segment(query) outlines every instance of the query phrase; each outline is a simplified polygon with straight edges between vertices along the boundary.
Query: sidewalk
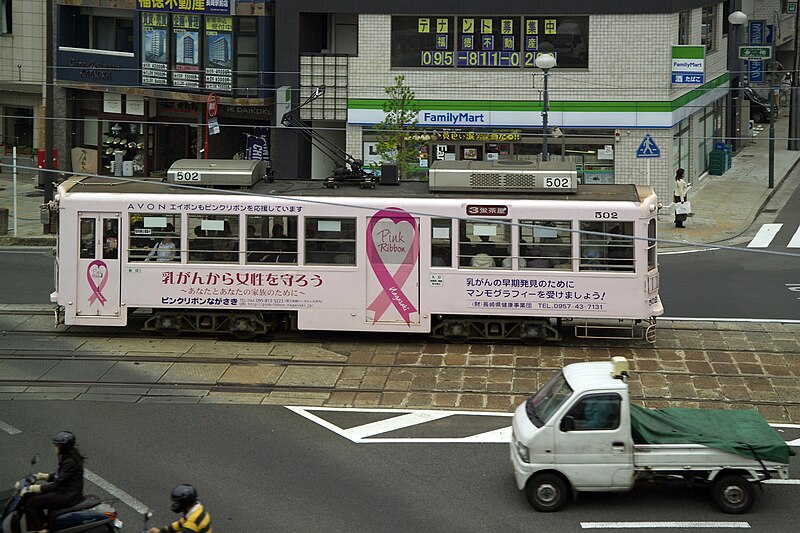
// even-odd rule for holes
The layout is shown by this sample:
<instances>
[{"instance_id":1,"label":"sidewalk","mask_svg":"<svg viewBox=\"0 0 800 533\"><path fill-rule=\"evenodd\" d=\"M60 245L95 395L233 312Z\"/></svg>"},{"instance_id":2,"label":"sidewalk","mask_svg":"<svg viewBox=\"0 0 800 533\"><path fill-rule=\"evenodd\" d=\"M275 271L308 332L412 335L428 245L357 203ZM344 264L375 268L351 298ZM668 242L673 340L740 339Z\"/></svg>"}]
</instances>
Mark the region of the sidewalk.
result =
<instances>
[{"instance_id":1,"label":"sidewalk","mask_svg":"<svg viewBox=\"0 0 800 533\"><path fill-rule=\"evenodd\" d=\"M779 203L790 195L787 191L798 185L796 179L786 180L800 159L800 151L790 151L786 148L788 135L788 118L784 117L775 122L774 188L768 188L769 136L769 125L765 124L750 146L740 150L734 157L731 169L720 176L706 175L693 181L688 194L694 213L685 223L686 228L675 228L672 207L672 198L661 198L663 206L659 215L658 237L667 241L680 241L689 245L693 243L716 244L735 239L747 233L753 223L769 203ZM678 242L659 243L660 249L672 249L684 247Z\"/></svg>"}]
</instances>

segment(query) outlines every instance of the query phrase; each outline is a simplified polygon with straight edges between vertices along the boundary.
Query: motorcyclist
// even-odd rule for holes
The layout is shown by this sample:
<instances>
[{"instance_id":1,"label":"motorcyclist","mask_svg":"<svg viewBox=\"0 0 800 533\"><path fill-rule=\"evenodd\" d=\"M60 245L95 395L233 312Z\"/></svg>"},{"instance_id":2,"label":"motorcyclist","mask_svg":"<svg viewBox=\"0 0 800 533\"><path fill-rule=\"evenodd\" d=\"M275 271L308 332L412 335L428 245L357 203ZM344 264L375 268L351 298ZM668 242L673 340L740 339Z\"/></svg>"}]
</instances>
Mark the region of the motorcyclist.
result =
<instances>
[{"instance_id":1,"label":"motorcyclist","mask_svg":"<svg viewBox=\"0 0 800 533\"><path fill-rule=\"evenodd\" d=\"M183 484L175 487L171 494L172 503L171 508L174 513L183 513L183 516L168 526L160 528L152 527L149 533L212 533L212 527L210 514L206 511L204 507L198 500L197 490L191 485Z\"/></svg>"},{"instance_id":2,"label":"motorcyclist","mask_svg":"<svg viewBox=\"0 0 800 533\"><path fill-rule=\"evenodd\" d=\"M25 511L27 529L37 531L43 530L46 522L45 511L50 511L67 508L77 504L83 499L84 473L83 463L85 459L76 448L76 439L74 433L67 431L61 431L56 434L52 441L57 451L57 470L53 473L36 473L36 480L46 482L42 484L34 484L23 489L21 493L24 497L23 504Z\"/></svg>"}]
</instances>

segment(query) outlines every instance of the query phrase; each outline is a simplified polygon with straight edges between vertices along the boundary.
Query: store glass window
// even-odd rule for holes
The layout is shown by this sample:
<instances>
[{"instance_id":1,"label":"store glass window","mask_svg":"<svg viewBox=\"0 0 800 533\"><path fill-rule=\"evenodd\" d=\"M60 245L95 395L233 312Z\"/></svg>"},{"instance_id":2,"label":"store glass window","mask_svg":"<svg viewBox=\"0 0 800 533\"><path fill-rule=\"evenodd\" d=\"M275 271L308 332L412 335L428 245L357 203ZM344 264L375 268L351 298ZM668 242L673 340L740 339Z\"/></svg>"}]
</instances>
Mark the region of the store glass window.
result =
<instances>
[{"instance_id":1,"label":"store glass window","mask_svg":"<svg viewBox=\"0 0 800 533\"><path fill-rule=\"evenodd\" d=\"M264 216L253 215L247 216L246 259L247 264L269 263L274 264L278 263L297 264L297 217L283 216Z\"/></svg>"},{"instance_id":2,"label":"store glass window","mask_svg":"<svg viewBox=\"0 0 800 533\"><path fill-rule=\"evenodd\" d=\"M0 34L8 34L12 33L12 0L0 0Z\"/></svg>"},{"instance_id":3,"label":"store glass window","mask_svg":"<svg viewBox=\"0 0 800 533\"><path fill-rule=\"evenodd\" d=\"M205 215L193 214L188 216L188 226L189 230L188 241L189 263L238 263L239 253L239 217L235 215Z\"/></svg>"},{"instance_id":4,"label":"store glass window","mask_svg":"<svg viewBox=\"0 0 800 533\"><path fill-rule=\"evenodd\" d=\"M691 43L689 43L691 27L691 11L683 11L679 13L678 42L679 45L687 45Z\"/></svg>"},{"instance_id":5,"label":"store glass window","mask_svg":"<svg viewBox=\"0 0 800 533\"><path fill-rule=\"evenodd\" d=\"M332 218L312 217L305 219L305 263L310 264L346 265L356 266L356 218Z\"/></svg>"}]
</instances>

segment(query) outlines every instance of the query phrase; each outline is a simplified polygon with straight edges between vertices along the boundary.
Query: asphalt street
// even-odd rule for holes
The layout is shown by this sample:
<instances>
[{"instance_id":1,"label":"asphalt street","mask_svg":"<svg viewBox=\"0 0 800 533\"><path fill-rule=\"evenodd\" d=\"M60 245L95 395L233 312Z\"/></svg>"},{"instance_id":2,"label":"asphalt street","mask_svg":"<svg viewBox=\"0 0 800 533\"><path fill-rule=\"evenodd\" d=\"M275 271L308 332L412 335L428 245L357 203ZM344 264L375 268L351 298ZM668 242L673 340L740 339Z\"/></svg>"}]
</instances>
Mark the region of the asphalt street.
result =
<instances>
[{"instance_id":1,"label":"asphalt street","mask_svg":"<svg viewBox=\"0 0 800 533\"><path fill-rule=\"evenodd\" d=\"M49 296L54 287L54 259L51 247L22 247L14 248L0 247L0 293L0 303L19 304L49 304Z\"/></svg>"},{"instance_id":2,"label":"asphalt street","mask_svg":"<svg viewBox=\"0 0 800 533\"><path fill-rule=\"evenodd\" d=\"M0 419L4 424L0 436L0 482L9 485L28 471L28 460L35 451L43 455L43 466L54 461L49 440L56 431L68 428L76 432L92 472L147 507L155 509L155 524L170 520L168 493L176 483L194 483L214 518L215 532L271 531L392 532L513 531L561 532L587 529L587 525L626 522L697 523L706 531L724 531L728 527L708 528L709 522L745 525L756 531L794 532L795 503L800 495L800 485L769 485L757 493L756 505L747 515L735 516L720 514L703 488L643 486L628 494L584 494L558 514L535 513L515 486L505 443L417 442L419 427L392 433L396 439L408 434L409 442L357 443L282 406L244 406L13 401L0 403ZM445 436L483 433L489 424L484 417L462 417L443 429ZM375 422L385 414L341 413L325 417L344 429ZM141 520L130 506L118 501L117 506L128 531L137 531ZM790 429L785 438L798 438L800 430ZM21 432L10 435L8 426ZM91 492L104 493L90 484ZM797 463L791 475L798 478Z\"/></svg>"}]
</instances>

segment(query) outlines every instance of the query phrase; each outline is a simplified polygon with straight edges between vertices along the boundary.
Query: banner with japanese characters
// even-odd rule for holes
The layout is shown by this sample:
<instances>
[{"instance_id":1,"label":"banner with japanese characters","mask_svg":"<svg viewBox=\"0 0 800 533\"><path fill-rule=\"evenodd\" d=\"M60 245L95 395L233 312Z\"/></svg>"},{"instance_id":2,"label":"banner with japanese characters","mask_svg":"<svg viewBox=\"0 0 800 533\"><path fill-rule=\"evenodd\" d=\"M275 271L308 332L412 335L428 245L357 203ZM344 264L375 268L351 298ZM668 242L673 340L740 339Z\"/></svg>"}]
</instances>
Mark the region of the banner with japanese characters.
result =
<instances>
[{"instance_id":1,"label":"banner with japanese characters","mask_svg":"<svg viewBox=\"0 0 800 533\"><path fill-rule=\"evenodd\" d=\"M174 60L173 85L177 87L183 87L200 88L200 56L201 44L200 37L201 17L198 15L172 14L174 45Z\"/></svg>"},{"instance_id":2,"label":"banner with japanese characters","mask_svg":"<svg viewBox=\"0 0 800 533\"><path fill-rule=\"evenodd\" d=\"M233 17L205 16L205 57L204 61L205 71L205 88L217 91L231 92L233 88L233 41L232 37L233 27Z\"/></svg>"},{"instance_id":3,"label":"banner with japanese characters","mask_svg":"<svg viewBox=\"0 0 800 533\"><path fill-rule=\"evenodd\" d=\"M135 6L135 10L161 11L165 12L195 14L232 15L235 5L235 0L136 0Z\"/></svg>"},{"instance_id":4,"label":"banner with japanese characters","mask_svg":"<svg viewBox=\"0 0 800 533\"><path fill-rule=\"evenodd\" d=\"M169 41L168 37L169 21L169 13L141 12L142 32L142 49L141 54L142 60L141 81L142 85L156 85L165 86L169 85L168 75Z\"/></svg>"}]
</instances>

